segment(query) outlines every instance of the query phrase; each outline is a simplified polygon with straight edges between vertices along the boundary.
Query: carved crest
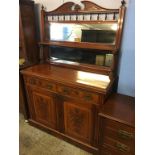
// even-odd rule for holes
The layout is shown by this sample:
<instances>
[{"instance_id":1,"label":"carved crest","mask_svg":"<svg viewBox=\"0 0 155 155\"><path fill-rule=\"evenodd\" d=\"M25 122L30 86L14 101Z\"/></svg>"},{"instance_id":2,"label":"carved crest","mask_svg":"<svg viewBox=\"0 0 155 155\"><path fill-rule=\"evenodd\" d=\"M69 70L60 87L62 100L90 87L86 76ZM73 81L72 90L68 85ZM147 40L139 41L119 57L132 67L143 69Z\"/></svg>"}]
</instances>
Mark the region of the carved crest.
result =
<instances>
[{"instance_id":1,"label":"carved crest","mask_svg":"<svg viewBox=\"0 0 155 155\"><path fill-rule=\"evenodd\" d=\"M119 9L110 9L102 7L90 1L81 1L82 5L83 3L84 8L82 8L82 6L78 4L76 4L73 2L67 2L62 5L56 9L52 11L46 12L47 15L52 15L57 14L55 15L62 14L71 14L84 13L82 14L87 13L99 13L104 11L104 12L108 11L106 12L118 12ZM125 3L125 2L126 1L122 0L122 5L126 4Z\"/></svg>"}]
</instances>

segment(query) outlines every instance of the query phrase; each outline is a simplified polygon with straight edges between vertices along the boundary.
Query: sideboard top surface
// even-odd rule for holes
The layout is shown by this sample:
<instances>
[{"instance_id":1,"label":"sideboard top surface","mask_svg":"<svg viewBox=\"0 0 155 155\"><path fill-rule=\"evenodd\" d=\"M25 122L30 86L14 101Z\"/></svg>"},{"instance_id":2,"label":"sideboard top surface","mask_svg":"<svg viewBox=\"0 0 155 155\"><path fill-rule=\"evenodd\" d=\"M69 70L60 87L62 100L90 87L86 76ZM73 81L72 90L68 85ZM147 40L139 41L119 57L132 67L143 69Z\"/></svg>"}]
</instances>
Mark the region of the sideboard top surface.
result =
<instances>
[{"instance_id":1,"label":"sideboard top surface","mask_svg":"<svg viewBox=\"0 0 155 155\"><path fill-rule=\"evenodd\" d=\"M110 84L110 80L108 76L100 74L91 73L89 72L85 72L73 69L61 67L56 66L48 64L38 64L40 65L36 65L21 71L23 74L35 76L49 80L53 80L64 84L69 84L78 86L84 88L90 89L91 91L95 91L101 93L106 93L107 89L109 89Z\"/></svg>"},{"instance_id":2,"label":"sideboard top surface","mask_svg":"<svg viewBox=\"0 0 155 155\"><path fill-rule=\"evenodd\" d=\"M99 115L110 119L115 120L119 122L121 122L134 127L135 125L135 98L133 97L128 96L120 94L112 94L105 103L102 110L101 110Z\"/></svg>"}]
</instances>

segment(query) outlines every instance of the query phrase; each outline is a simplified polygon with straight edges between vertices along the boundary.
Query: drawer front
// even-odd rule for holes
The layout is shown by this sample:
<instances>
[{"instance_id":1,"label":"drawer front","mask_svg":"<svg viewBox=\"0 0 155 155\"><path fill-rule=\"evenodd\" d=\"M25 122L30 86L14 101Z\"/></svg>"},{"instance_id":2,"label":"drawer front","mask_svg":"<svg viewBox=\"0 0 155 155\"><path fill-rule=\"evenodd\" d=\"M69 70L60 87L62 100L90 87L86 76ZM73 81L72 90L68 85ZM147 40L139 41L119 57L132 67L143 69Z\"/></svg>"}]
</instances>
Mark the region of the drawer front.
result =
<instances>
[{"instance_id":1,"label":"drawer front","mask_svg":"<svg viewBox=\"0 0 155 155\"><path fill-rule=\"evenodd\" d=\"M104 121L104 123L106 126L107 127L113 128L117 130L123 130L128 132L132 134L132 138L134 138L134 128L131 127L122 123L120 123L116 121L108 119L105 118Z\"/></svg>"},{"instance_id":2,"label":"drawer front","mask_svg":"<svg viewBox=\"0 0 155 155\"><path fill-rule=\"evenodd\" d=\"M24 77L26 83L36 86L41 87L49 91L55 91L56 93L56 84L53 83L45 80L39 79L35 77Z\"/></svg>"},{"instance_id":3,"label":"drawer front","mask_svg":"<svg viewBox=\"0 0 155 155\"><path fill-rule=\"evenodd\" d=\"M107 119L105 118L103 123L105 127L105 131L107 131L107 133L110 137L111 133L113 137L114 136L120 140L120 139L128 141L134 141L134 135L135 131L134 131L135 129L131 127L126 125L113 120Z\"/></svg>"},{"instance_id":4,"label":"drawer front","mask_svg":"<svg viewBox=\"0 0 155 155\"><path fill-rule=\"evenodd\" d=\"M123 129L117 129L110 127L105 127L104 135L119 141L125 144L130 146L134 146L134 134L131 132L129 132Z\"/></svg>"},{"instance_id":5,"label":"drawer front","mask_svg":"<svg viewBox=\"0 0 155 155\"><path fill-rule=\"evenodd\" d=\"M94 93L89 92L76 89L61 85L56 84L45 80L40 79L36 77L26 76L24 76L24 79L26 83L31 85L40 87L45 89L49 91L60 93L62 95L69 97L78 98L78 100L80 99L86 101L84 102L89 102L97 104L99 103L99 95Z\"/></svg>"},{"instance_id":6,"label":"drawer front","mask_svg":"<svg viewBox=\"0 0 155 155\"><path fill-rule=\"evenodd\" d=\"M84 100L84 101L89 102L98 103L99 101L99 96L96 94L83 91L67 87L68 86L57 86L57 91L61 94L66 96L73 97Z\"/></svg>"},{"instance_id":7,"label":"drawer front","mask_svg":"<svg viewBox=\"0 0 155 155\"><path fill-rule=\"evenodd\" d=\"M134 153L126 153L118 151L108 146L104 145L101 149L100 151L100 155L134 155Z\"/></svg>"},{"instance_id":8,"label":"drawer front","mask_svg":"<svg viewBox=\"0 0 155 155\"><path fill-rule=\"evenodd\" d=\"M133 153L134 152L134 148L125 144L115 140L108 137L105 137L104 140L104 144L105 144L111 147L112 148L113 148L117 151L121 153L131 153L132 152Z\"/></svg>"}]
</instances>

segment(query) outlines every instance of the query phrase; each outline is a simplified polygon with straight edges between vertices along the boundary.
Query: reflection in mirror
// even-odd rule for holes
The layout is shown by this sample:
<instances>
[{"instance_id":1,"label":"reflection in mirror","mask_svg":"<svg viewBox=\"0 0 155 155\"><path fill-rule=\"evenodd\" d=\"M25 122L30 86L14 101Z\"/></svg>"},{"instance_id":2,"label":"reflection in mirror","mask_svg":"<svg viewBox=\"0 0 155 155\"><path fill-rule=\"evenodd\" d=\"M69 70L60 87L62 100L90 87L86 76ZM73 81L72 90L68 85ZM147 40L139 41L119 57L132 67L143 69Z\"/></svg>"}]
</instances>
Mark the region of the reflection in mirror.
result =
<instances>
[{"instance_id":1,"label":"reflection in mirror","mask_svg":"<svg viewBox=\"0 0 155 155\"><path fill-rule=\"evenodd\" d=\"M80 83L93 86L106 89L110 82L110 80L109 76L99 74L86 72L80 71L78 71L77 76L77 82Z\"/></svg>"},{"instance_id":2,"label":"reflection in mirror","mask_svg":"<svg viewBox=\"0 0 155 155\"><path fill-rule=\"evenodd\" d=\"M85 49L75 48L63 47L55 46L51 46L50 49L50 59L52 62L61 63L77 65L80 63L93 65L109 67L112 65L113 61L113 54L109 54L108 51L104 51L104 53L100 50Z\"/></svg>"},{"instance_id":3,"label":"reflection in mirror","mask_svg":"<svg viewBox=\"0 0 155 155\"><path fill-rule=\"evenodd\" d=\"M61 41L81 42L88 42L99 43L103 43L114 44L115 42L116 33L117 29L117 25L116 23L110 24L108 23L104 24L99 23L95 24L84 24L66 23L56 23L52 22L54 23L50 23L50 40Z\"/></svg>"}]
</instances>

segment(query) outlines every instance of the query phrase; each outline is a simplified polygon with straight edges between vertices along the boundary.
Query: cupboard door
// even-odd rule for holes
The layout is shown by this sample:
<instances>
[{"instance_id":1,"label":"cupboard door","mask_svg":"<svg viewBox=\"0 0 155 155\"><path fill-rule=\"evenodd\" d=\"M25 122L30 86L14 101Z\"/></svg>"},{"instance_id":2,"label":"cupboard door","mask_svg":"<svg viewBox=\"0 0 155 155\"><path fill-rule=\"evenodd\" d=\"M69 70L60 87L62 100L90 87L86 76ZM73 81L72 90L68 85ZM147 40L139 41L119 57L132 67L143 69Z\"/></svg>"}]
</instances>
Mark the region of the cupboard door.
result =
<instances>
[{"instance_id":1,"label":"cupboard door","mask_svg":"<svg viewBox=\"0 0 155 155\"><path fill-rule=\"evenodd\" d=\"M52 93L45 91L43 91L39 89L38 90L32 87L28 87L28 92L27 90L30 100L30 101L29 105L31 110L32 115L32 119L36 119L34 120L49 127L56 128L56 106L54 101L54 97Z\"/></svg>"},{"instance_id":2,"label":"cupboard door","mask_svg":"<svg viewBox=\"0 0 155 155\"><path fill-rule=\"evenodd\" d=\"M93 117L92 115L93 115L91 103L90 105L83 105L75 103L69 102L64 102L64 112L65 130L65 134L66 134L72 137L80 140L87 143L91 143L92 141L93 132L92 134Z\"/></svg>"}]
</instances>

